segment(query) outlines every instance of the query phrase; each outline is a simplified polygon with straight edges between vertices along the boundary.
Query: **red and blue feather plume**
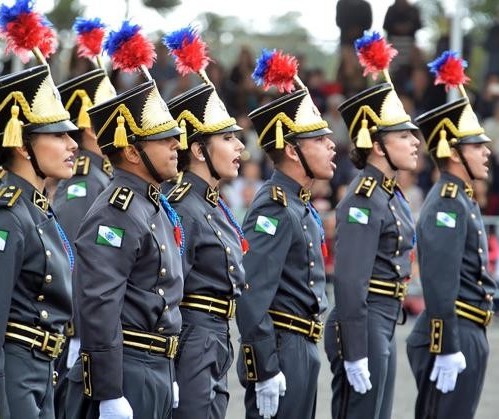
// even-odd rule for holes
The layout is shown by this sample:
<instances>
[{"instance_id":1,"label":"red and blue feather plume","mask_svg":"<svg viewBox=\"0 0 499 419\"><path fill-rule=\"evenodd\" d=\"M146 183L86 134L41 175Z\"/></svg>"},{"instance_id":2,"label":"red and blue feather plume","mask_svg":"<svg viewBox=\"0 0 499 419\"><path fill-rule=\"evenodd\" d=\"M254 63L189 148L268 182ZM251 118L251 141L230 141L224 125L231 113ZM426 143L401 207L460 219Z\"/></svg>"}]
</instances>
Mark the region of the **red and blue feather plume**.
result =
<instances>
[{"instance_id":1,"label":"red and blue feather plume","mask_svg":"<svg viewBox=\"0 0 499 419\"><path fill-rule=\"evenodd\" d=\"M398 51L391 46L391 44L387 44L385 39L377 31L371 32L365 31L363 36L355 41L354 45L360 63L364 68L363 77L371 73L374 80L375 80L381 71L389 82L388 67L394 56L398 55Z\"/></svg>"},{"instance_id":2,"label":"red and blue feather plume","mask_svg":"<svg viewBox=\"0 0 499 419\"><path fill-rule=\"evenodd\" d=\"M9 7L5 5L0 5L0 35L6 39L6 51L11 51L20 57L23 62L29 61L29 52L39 50L44 59L56 51L57 45L57 35L50 22L41 14L33 10L33 0L17 0L13 6Z\"/></svg>"},{"instance_id":3,"label":"red and blue feather plume","mask_svg":"<svg viewBox=\"0 0 499 419\"><path fill-rule=\"evenodd\" d=\"M165 35L162 38L163 44L168 48L169 52L174 58L177 71L183 76L192 73L203 73L211 59L207 55L207 46L201 38L197 31L192 26L188 26Z\"/></svg>"},{"instance_id":4,"label":"red and blue feather plume","mask_svg":"<svg viewBox=\"0 0 499 419\"><path fill-rule=\"evenodd\" d=\"M81 17L77 17L73 26L73 30L77 33L77 53L80 58L85 58L92 59L100 55L106 30L106 26L99 18L87 19Z\"/></svg>"},{"instance_id":5,"label":"red and blue feather plume","mask_svg":"<svg viewBox=\"0 0 499 419\"><path fill-rule=\"evenodd\" d=\"M156 57L156 54L153 43L140 32L141 28L139 25L133 25L128 21L124 21L121 27L118 31L110 31L104 43L104 49L111 58L113 69L119 69L127 72L131 72L146 68L151 68Z\"/></svg>"},{"instance_id":6,"label":"red and blue feather plume","mask_svg":"<svg viewBox=\"0 0 499 419\"><path fill-rule=\"evenodd\" d=\"M252 74L252 77L258 86L263 86L266 91L272 86L277 88L279 92L292 92L295 88L294 83L299 81L297 76L298 70L298 61L294 56L286 54L279 50L271 50L263 49Z\"/></svg>"},{"instance_id":7,"label":"red and blue feather plume","mask_svg":"<svg viewBox=\"0 0 499 419\"><path fill-rule=\"evenodd\" d=\"M443 52L438 58L428 64L431 73L435 75L435 85L444 84L446 91L453 87L457 87L463 90L462 85L470 81L470 78L465 75L464 70L468 66L468 62L459 57L457 52L448 50Z\"/></svg>"}]
</instances>

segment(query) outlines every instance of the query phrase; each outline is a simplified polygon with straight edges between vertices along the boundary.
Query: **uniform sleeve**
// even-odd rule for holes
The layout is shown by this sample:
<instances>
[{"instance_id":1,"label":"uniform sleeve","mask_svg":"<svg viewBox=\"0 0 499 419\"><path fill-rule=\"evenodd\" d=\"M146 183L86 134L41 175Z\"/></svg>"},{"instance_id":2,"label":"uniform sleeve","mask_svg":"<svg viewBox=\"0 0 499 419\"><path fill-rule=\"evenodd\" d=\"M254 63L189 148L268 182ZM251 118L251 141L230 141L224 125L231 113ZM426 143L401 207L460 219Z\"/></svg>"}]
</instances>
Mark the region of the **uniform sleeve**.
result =
<instances>
[{"instance_id":1,"label":"uniform sleeve","mask_svg":"<svg viewBox=\"0 0 499 419\"><path fill-rule=\"evenodd\" d=\"M368 352L367 299L369 281L371 277L378 248L382 222L381 209L374 204L373 199L353 196L338 207L336 214L337 219L335 253L334 291L337 316L340 326L343 355L346 360L353 361L366 357Z\"/></svg>"},{"instance_id":2,"label":"uniform sleeve","mask_svg":"<svg viewBox=\"0 0 499 419\"><path fill-rule=\"evenodd\" d=\"M75 285L76 301L80 316L81 351L84 371L88 376L84 377L85 395L97 400L117 398L123 396L122 383L123 371L122 366L123 360L121 316L128 278L134 266L140 243L139 229L127 213L110 206L101 209L86 217L78 234L76 241L78 270Z\"/></svg>"},{"instance_id":3,"label":"uniform sleeve","mask_svg":"<svg viewBox=\"0 0 499 419\"><path fill-rule=\"evenodd\" d=\"M0 264L1 268L0 295L0 417L8 417L8 404L6 399L5 386L4 346L6 329L10 311L12 295L15 283L19 276L24 256L24 236L20 222L16 216L9 211L4 210L0 210Z\"/></svg>"},{"instance_id":4,"label":"uniform sleeve","mask_svg":"<svg viewBox=\"0 0 499 419\"><path fill-rule=\"evenodd\" d=\"M437 204L430 207L419 220L417 230L419 267L427 314L430 321L430 351L434 353L451 353L458 352L460 348L457 317L455 311L455 303L459 291L461 262L463 258L467 231L467 212L457 199L442 199Z\"/></svg>"},{"instance_id":5,"label":"uniform sleeve","mask_svg":"<svg viewBox=\"0 0 499 419\"><path fill-rule=\"evenodd\" d=\"M272 320L268 312L279 286L283 269L292 239L292 226L286 208L276 204L250 210L244 225L244 232L250 246L249 252L245 255L243 260L246 276L246 283L250 286L237 301L236 319L241 336L242 348L245 360L247 380L252 381L262 381L272 377L280 371L276 348L274 328Z\"/></svg>"}]
</instances>

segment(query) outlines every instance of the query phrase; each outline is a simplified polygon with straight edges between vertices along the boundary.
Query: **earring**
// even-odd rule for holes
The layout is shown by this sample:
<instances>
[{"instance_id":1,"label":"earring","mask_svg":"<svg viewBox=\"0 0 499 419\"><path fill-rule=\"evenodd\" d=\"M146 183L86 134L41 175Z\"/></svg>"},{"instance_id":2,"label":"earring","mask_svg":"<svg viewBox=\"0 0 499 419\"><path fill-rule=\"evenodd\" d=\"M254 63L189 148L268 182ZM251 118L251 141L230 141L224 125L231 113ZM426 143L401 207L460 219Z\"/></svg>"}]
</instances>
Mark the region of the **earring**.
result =
<instances>
[{"instance_id":1,"label":"earring","mask_svg":"<svg viewBox=\"0 0 499 419\"><path fill-rule=\"evenodd\" d=\"M27 160L31 160L31 156L27 155L26 158Z\"/></svg>"},{"instance_id":2,"label":"earring","mask_svg":"<svg viewBox=\"0 0 499 419\"><path fill-rule=\"evenodd\" d=\"M205 161L205 157L200 157L201 162L202 161Z\"/></svg>"}]
</instances>

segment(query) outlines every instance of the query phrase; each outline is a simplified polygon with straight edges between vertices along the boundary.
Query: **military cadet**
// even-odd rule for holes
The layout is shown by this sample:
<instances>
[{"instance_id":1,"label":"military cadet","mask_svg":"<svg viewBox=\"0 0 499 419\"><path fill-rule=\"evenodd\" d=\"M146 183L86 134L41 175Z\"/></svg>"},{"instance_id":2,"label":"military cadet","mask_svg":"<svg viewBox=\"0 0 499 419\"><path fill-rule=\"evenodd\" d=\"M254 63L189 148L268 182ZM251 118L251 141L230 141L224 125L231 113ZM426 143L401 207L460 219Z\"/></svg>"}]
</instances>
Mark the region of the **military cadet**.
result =
<instances>
[{"instance_id":1,"label":"military cadet","mask_svg":"<svg viewBox=\"0 0 499 419\"><path fill-rule=\"evenodd\" d=\"M335 306L328 317L325 333L325 347L333 375L332 417L337 418L359 418L390 419L392 409L396 363L395 328L411 272L411 253L415 243L414 226L408 204L397 184L396 177L398 170L414 170L417 164L419 140L412 134L416 127L404 110L391 83L381 83L358 94L341 104L339 108L354 146L351 153L353 163L360 171L348 187L345 195L336 208L336 232L334 286Z\"/></svg>"},{"instance_id":2,"label":"military cadet","mask_svg":"<svg viewBox=\"0 0 499 419\"><path fill-rule=\"evenodd\" d=\"M233 361L233 352L229 334L229 320L235 315L235 299L240 295L244 285L244 271L242 263L244 240L242 230L224 201L220 198L218 188L220 179L234 179L238 174L241 153L244 146L234 133L241 130L234 118L230 117L212 84L204 83L169 101L168 107L180 126L186 126L185 143L180 146L187 149L179 151L179 170L183 171L182 181L169 195L169 200L182 220L186 238L186 251L183 257L184 295L181 305L182 331L176 365L177 379L180 391L179 407L174 412L173 417L190 419L225 418L229 397L227 381L227 372Z\"/></svg>"},{"instance_id":3,"label":"military cadet","mask_svg":"<svg viewBox=\"0 0 499 419\"><path fill-rule=\"evenodd\" d=\"M487 146L490 141L479 123L466 96L434 109L420 116L415 120L425 138L428 150L439 170L441 175L428 194L422 208L417 227L419 265L426 309L420 316L407 340L407 352L418 390L415 412L415 418L474 418L483 386L489 351L486 329L492 318L493 297L496 285L492 275L488 270L488 248L487 239L479 207L473 196L473 181L486 180L488 176L488 160L491 153Z\"/></svg>"},{"instance_id":4,"label":"military cadet","mask_svg":"<svg viewBox=\"0 0 499 419\"><path fill-rule=\"evenodd\" d=\"M70 319L72 310L71 291L71 271L74 260L69 242L55 218L44 191L46 177L67 179L71 178L77 145L67 133L77 129L69 120L69 113L65 111L47 65L39 65L0 79L0 113L2 140L0 148L0 163L8 172L0 189L0 264L2 271L0 298L0 418L54 418L53 385L53 361L59 356L64 344L63 326Z\"/></svg>"},{"instance_id":5,"label":"military cadet","mask_svg":"<svg viewBox=\"0 0 499 419\"><path fill-rule=\"evenodd\" d=\"M179 218L159 190L161 182L176 175L178 141L175 137L181 132L161 97L154 81L150 80L90 109L89 113L102 153L108 155L115 169L115 176L109 186L99 195L83 220L76 239L78 278L75 287L81 342L80 357L68 374L69 383L65 414L70 418L132 418L171 418L175 375L173 360L176 353L181 323L179 307L183 286L181 260L182 236Z\"/></svg>"},{"instance_id":6,"label":"military cadet","mask_svg":"<svg viewBox=\"0 0 499 419\"><path fill-rule=\"evenodd\" d=\"M273 161L276 168L271 177L258 192L248 211L243 229L251 249L244 260L248 289L238 300L236 319L241 335L241 350L238 367L239 379L246 388L245 402L247 418L269 417L288 418L314 418L315 400L320 363L317 343L322 335L321 315L327 308L324 261L321 249L324 242L324 233L319 215L310 202L310 188L315 179L329 179L333 176L335 148L333 141L327 136L332 133L315 106L306 88L301 88L253 111L249 115L259 136L259 143Z\"/></svg>"}]
</instances>

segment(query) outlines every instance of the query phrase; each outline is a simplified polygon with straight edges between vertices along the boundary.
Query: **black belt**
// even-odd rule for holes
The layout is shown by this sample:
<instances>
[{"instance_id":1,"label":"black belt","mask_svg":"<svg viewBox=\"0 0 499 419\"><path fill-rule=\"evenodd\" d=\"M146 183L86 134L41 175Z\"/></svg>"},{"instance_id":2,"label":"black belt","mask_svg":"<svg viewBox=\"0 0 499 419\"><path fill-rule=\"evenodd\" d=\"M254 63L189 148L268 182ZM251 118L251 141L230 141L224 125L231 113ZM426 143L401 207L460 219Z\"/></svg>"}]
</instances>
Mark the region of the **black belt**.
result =
<instances>
[{"instance_id":1,"label":"black belt","mask_svg":"<svg viewBox=\"0 0 499 419\"><path fill-rule=\"evenodd\" d=\"M320 341L322 337L324 327L323 322L319 322L302 318L294 315L274 310L267 310L273 321L274 326L292 332L303 335L316 343Z\"/></svg>"},{"instance_id":2,"label":"black belt","mask_svg":"<svg viewBox=\"0 0 499 419\"><path fill-rule=\"evenodd\" d=\"M368 291L372 293L384 295L398 299L403 301L407 293L408 289L408 284L403 282L397 281L388 281L370 278L369 283Z\"/></svg>"},{"instance_id":3,"label":"black belt","mask_svg":"<svg viewBox=\"0 0 499 419\"><path fill-rule=\"evenodd\" d=\"M209 296L193 294L185 294L179 306L214 314L215 314L225 319L231 319L235 317L236 303L234 299L224 299L211 297Z\"/></svg>"},{"instance_id":4,"label":"black belt","mask_svg":"<svg viewBox=\"0 0 499 419\"><path fill-rule=\"evenodd\" d=\"M178 348L178 336L175 335L171 336L165 336L130 330L123 330L123 345L129 347L149 352L154 354L163 355L171 359L175 358Z\"/></svg>"},{"instance_id":5,"label":"black belt","mask_svg":"<svg viewBox=\"0 0 499 419\"><path fill-rule=\"evenodd\" d=\"M493 310L484 310L479 308L475 306L460 300L456 300L455 305L456 313L459 317L465 318L485 327L486 327L490 324L494 314Z\"/></svg>"},{"instance_id":6,"label":"black belt","mask_svg":"<svg viewBox=\"0 0 499 419\"><path fill-rule=\"evenodd\" d=\"M43 353L54 359L56 359L62 352L66 339L64 335L55 333L51 333L40 328L14 322L8 322L5 335L6 339L17 342Z\"/></svg>"}]
</instances>

